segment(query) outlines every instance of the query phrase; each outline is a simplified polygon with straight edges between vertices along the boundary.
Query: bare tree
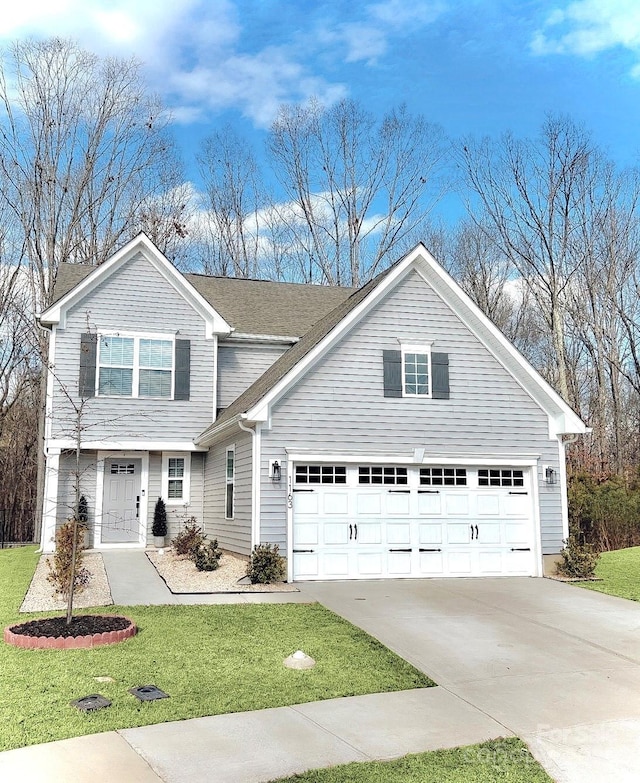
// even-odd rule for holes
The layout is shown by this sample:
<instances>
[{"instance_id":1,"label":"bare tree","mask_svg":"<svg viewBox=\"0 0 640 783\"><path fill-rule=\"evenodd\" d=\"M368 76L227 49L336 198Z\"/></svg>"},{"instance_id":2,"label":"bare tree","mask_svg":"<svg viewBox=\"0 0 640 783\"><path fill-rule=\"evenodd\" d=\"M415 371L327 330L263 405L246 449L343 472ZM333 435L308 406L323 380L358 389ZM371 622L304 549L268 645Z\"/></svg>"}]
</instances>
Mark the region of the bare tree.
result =
<instances>
[{"instance_id":1,"label":"bare tree","mask_svg":"<svg viewBox=\"0 0 640 783\"><path fill-rule=\"evenodd\" d=\"M69 41L54 39L42 42L32 40L17 42L3 52L0 62L0 211L5 254L13 265L25 269L30 301L25 315L31 315L32 331L41 362L45 361L48 349L46 335L36 329L32 314L50 303L59 265L63 260L97 265L109 257L122 242L141 230L151 200L162 195L163 178L161 174L173 152L166 135L167 118L157 100L147 95L136 60L101 59ZM42 424L39 439L39 488L43 484ZM41 492L35 518L40 518Z\"/></svg>"},{"instance_id":2,"label":"bare tree","mask_svg":"<svg viewBox=\"0 0 640 783\"><path fill-rule=\"evenodd\" d=\"M586 131L566 117L548 117L538 139L520 141L507 133L498 143L469 141L463 146L461 158L468 185L479 201L480 209L469 208L477 223L491 227L491 236L504 257L508 258L530 291L548 328L553 354L553 381L564 398L575 404L570 388L566 350L567 292L578 270L585 262L587 249L584 243L586 208L591 198L595 198L598 190L601 158Z\"/></svg>"},{"instance_id":3,"label":"bare tree","mask_svg":"<svg viewBox=\"0 0 640 783\"><path fill-rule=\"evenodd\" d=\"M296 247L310 265L309 273L301 269L304 279L344 285L359 285L374 276L388 262L405 249L403 242L425 218L442 189L438 177L445 150L441 130L420 117L411 116L404 106L391 111L379 123L355 101L344 100L329 109L314 101L305 106L283 106L271 129L268 144L275 174L284 190L284 201L279 208L280 220L288 228L291 246Z\"/></svg>"}]
</instances>

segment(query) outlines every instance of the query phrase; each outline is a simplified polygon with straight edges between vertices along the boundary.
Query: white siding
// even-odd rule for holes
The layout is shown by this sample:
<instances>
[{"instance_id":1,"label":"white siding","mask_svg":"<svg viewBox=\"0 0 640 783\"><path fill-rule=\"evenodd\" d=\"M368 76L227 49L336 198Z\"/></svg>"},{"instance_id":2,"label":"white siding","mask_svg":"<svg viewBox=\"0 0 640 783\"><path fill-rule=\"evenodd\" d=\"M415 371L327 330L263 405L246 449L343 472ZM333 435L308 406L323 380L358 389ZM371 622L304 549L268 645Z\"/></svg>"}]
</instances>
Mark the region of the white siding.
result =
<instances>
[{"instance_id":1,"label":"white siding","mask_svg":"<svg viewBox=\"0 0 640 783\"><path fill-rule=\"evenodd\" d=\"M558 442L549 438L548 417L417 273L412 272L358 324L272 408L271 430L263 430L261 476L267 476L270 459L286 460L285 448L364 453L384 452L404 457L412 456L415 448L424 448L426 457L466 455L470 464L474 457L505 455L504 464L509 464L509 455L538 455L541 473L543 463L558 469ZM399 350L399 339L416 343L432 342L432 350L449 354L450 400L415 398L384 398L382 349ZM286 546L286 481L276 485L263 479L261 501L261 539ZM562 533L560 487L546 485L539 474L539 488L543 553L559 551Z\"/></svg>"},{"instance_id":2,"label":"white siding","mask_svg":"<svg viewBox=\"0 0 640 783\"><path fill-rule=\"evenodd\" d=\"M285 350L287 346L262 344L239 344L233 345L223 344L218 347L218 399L217 408L225 408L229 405L268 369Z\"/></svg>"},{"instance_id":3,"label":"white siding","mask_svg":"<svg viewBox=\"0 0 640 783\"><path fill-rule=\"evenodd\" d=\"M217 538L220 546L224 549L248 556L251 551L251 527L252 493L251 489L252 473L252 436L238 429L237 434L222 442L212 446L206 457L204 477L204 516L206 533L210 539ZM235 474L234 519L230 520L225 519L226 464L226 448L235 445Z\"/></svg>"},{"instance_id":4,"label":"white siding","mask_svg":"<svg viewBox=\"0 0 640 783\"><path fill-rule=\"evenodd\" d=\"M121 331L176 334L178 338L191 340L191 385L189 401L150 400L125 398L92 398L87 401L82 417L84 440L145 439L164 440L193 439L213 421L214 341L205 339L205 322L159 273L141 253L112 275L96 290L89 294L67 314L66 329L57 331L53 410L52 437L73 437L74 415L62 389L66 390L77 402L81 334L85 332Z\"/></svg>"}]
</instances>

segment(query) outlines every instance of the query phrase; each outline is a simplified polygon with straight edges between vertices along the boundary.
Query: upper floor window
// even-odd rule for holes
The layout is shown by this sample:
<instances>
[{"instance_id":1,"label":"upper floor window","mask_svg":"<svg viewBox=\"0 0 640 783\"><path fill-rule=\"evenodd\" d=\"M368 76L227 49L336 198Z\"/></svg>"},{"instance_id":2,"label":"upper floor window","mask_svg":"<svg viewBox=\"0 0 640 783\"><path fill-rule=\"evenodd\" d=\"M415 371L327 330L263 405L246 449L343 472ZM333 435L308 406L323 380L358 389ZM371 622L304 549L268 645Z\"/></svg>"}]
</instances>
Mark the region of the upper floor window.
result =
<instances>
[{"instance_id":1,"label":"upper floor window","mask_svg":"<svg viewBox=\"0 0 640 783\"><path fill-rule=\"evenodd\" d=\"M98 383L97 392L99 396L110 396L172 399L173 393L174 355L174 339L113 335L100 335L98 343Z\"/></svg>"},{"instance_id":2,"label":"upper floor window","mask_svg":"<svg viewBox=\"0 0 640 783\"><path fill-rule=\"evenodd\" d=\"M430 346L404 346L402 352L403 396L431 396Z\"/></svg>"}]
</instances>

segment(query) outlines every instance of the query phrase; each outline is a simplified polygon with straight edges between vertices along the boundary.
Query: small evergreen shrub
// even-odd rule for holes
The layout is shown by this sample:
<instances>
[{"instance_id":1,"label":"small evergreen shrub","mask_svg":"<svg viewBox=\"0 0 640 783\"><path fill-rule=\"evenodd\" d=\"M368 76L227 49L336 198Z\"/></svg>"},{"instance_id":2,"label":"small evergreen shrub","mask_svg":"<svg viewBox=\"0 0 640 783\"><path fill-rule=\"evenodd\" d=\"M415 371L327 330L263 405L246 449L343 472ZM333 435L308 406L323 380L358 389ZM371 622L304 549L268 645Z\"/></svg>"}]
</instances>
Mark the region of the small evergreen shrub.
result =
<instances>
[{"instance_id":1,"label":"small evergreen shrub","mask_svg":"<svg viewBox=\"0 0 640 783\"><path fill-rule=\"evenodd\" d=\"M195 517L191 517L184 527L172 541L172 546L175 553L180 556L186 556L192 559L195 557L194 553L205 541L206 535L198 525Z\"/></svg>"},{"instance_id":2,"label":"small evergreen shrub","mask_svg":"<svg viewBox=\"0 0 640 783\"><path fill-rule=\"evenodd\" d=\"M158 498L155 506L152 527L152 533L154 537L165 537L168 531L166 506L162 498Z\"/></svg>"},{"instance_id":3,"label":"small evergreen shrub","mask_svg":"<svg viewBox=\"0 0 640 783\"><path fill-rule=\"evenodd\" d=\"M78 546L83 549L87 547L86 540L86 535L89 530L89 511L87 499L84 495L81 495L79 499L78 506L76 513L76 519L79 525L78 532Z\"/></svg>"},{"instance_id":4,"label":"small evergreen shrub","mask_svg":"<svg viewBox=\"0 0 640 783\"><path fill-rule=\"evenodd\" d=\"M283 580L286 574L284 558L279 553L279 548L277 544L272 545L267 543L256 545L252 551L250 560L247 566L247 575L253 584L268 584Z\"/></svg>"},{"instance_id":5,"label":"small evergreen shrub","mask_svg":"<svg viewBox=\"0 0 640 783\"><path fill-rule=\"evenodd\" d=\"M207 543L203 543L194 550L194 561L198 571L213 571L219 568L222 551L218 545L217 539Z\"/></svg>"},{"instance_id":6,"label":"small evergreen shrub","mask_svg":"<svg viewBox=\"0 0 640 783\"><path fill-rule=\"evenodd\" d=\"M558 574L566 577L582 579L592 579L595 575L595 569L599 559L600 555L596 552L591 544L581 543L577 533L571 533L563 549L560 554L562 559L557 568Z\"/></svg>"},{"instance_id":7,"label":"small evergreen shrub","mask_svg":"<svg viewBox=\"0 0 640 783\"><path fill-rule=\"evenodd\" d=\"M53 563L48 559L49 572L47 579L54 587L56 593L68 599L69 589L72 583L71 576L71 570L73 547L73 540L75 524L74 520L68 520L57 529L55 537L56 548L53 557ZM83 557L82 547L78 541L76 553L75 570L73 581L73 592L79 592L90 582L90 572L82 565ZM78 528L78 539L80 539L82 527L79 523Z\"/></svg>"}]
</instances>

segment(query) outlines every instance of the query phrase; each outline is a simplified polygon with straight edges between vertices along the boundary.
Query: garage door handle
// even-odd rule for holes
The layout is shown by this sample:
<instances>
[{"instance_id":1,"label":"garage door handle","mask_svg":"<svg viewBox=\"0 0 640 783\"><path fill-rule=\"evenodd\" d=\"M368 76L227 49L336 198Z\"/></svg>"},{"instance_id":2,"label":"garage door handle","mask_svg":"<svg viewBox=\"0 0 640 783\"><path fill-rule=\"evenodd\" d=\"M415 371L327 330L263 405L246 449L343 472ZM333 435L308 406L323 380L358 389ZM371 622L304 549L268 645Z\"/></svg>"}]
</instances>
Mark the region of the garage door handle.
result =
<instances>
[{"instance_id":1,"label":"garage door handle","mask_svg":"<svg viewBox=\"0 0 640 783\"><path fill-rule=\"evenodd\" d=\"M410 493L410 489L389 489L388 491L389 493L404 494L408 494Z\"/></svg>"},{"instance_id":2,"label":"garage door handle","mask_svg":"<svg viewBox=\"0 0 640 783\"><path fill-rule=\"evenodd\" d=\"M419 552L423 553L434 552L439 552L443 551L439 548L421 548L420 547Z\"/></svg>"},{"instance_id":3,"label":"garage door handle","mask_svg":"<svg viewBox=\"0 0 640 783\"><path fill-rule=\"evenodd\" d=\"M413 552L411 548L400 548L398 549L390 549L389 552L394 552L409 553Z\"/></svg>"},{"instance_id":4,"label":"garage door handle","mask_svg":"<svg viewBox=\"0 0 640 783\"><path fill-rule=\"evenodd\" d=\"M352 538L353 532L353 528L351 524L349 526L349 540L353 539Z\"/></svg>"},{"instance_id":5,"label":"garage door handle","mask_svg":"<svg viewBox=\"0 0 640 783\"><path fill-rule=\"evenodd\" d=\"M511 491L510 490L509 495L528 495L528 492L524 491Z\"/></svg>"},{"instance_id":6,"label":"garage door handle","mask_svg":"<svg viewBox=\"0 0 640 783\"><path fill-rule=\"evenodd\" d=\"M475 525L475 537L477 541L479 538L479 534L478 525Z\"/></svg>"},{"instance_id":7,"label":"garage door handle","mask_svg":"<svg viewBox=\"0 0 640 783\"><path fill-rule=\"evenodd\" d=\"M311 549L292 549L293 553L314 553L315 550Z\"/></svg>"},{"instance_id":8,"label":"garage door handle","mask_svg":"<svg viewBox=\"0 0 640 783\"><path fill-rule=\"evenodd\" d=\"M310 488L295 488L294 487L293 492L305 492L309 493L310 492L314 492L314 489Z\"/></svg>"},{"instance_id":9,"label":"garage door handle","mask_svg":"<svg viewBox=\"0 0 640 783\"><path fill-rule=\"evenodd\" d=\"M419 489L417 494L438 494L441 492L438 490L433 490Z\"/></svg>"},{"instance_id":10,"label":"garage door handle","mask_svg":"<svg viewBox=\"0 0 640 783\"><path fill-rule=\"evenodd\" d=\"M531 549L529 548L511 548L512 553L513 552L518 551L531 551Z\"/></svg>"},{"instance_id":11,"label":"garage door handle","mask_svg":"<svg viewBox=\"0 0 640 783\"><path fill-rule=\"evenodd\" d=\"M354 533L355 533L354 537L357 541L358 533L358 529L357 524L354 524Z\"/></svg>"}]
</instances>

